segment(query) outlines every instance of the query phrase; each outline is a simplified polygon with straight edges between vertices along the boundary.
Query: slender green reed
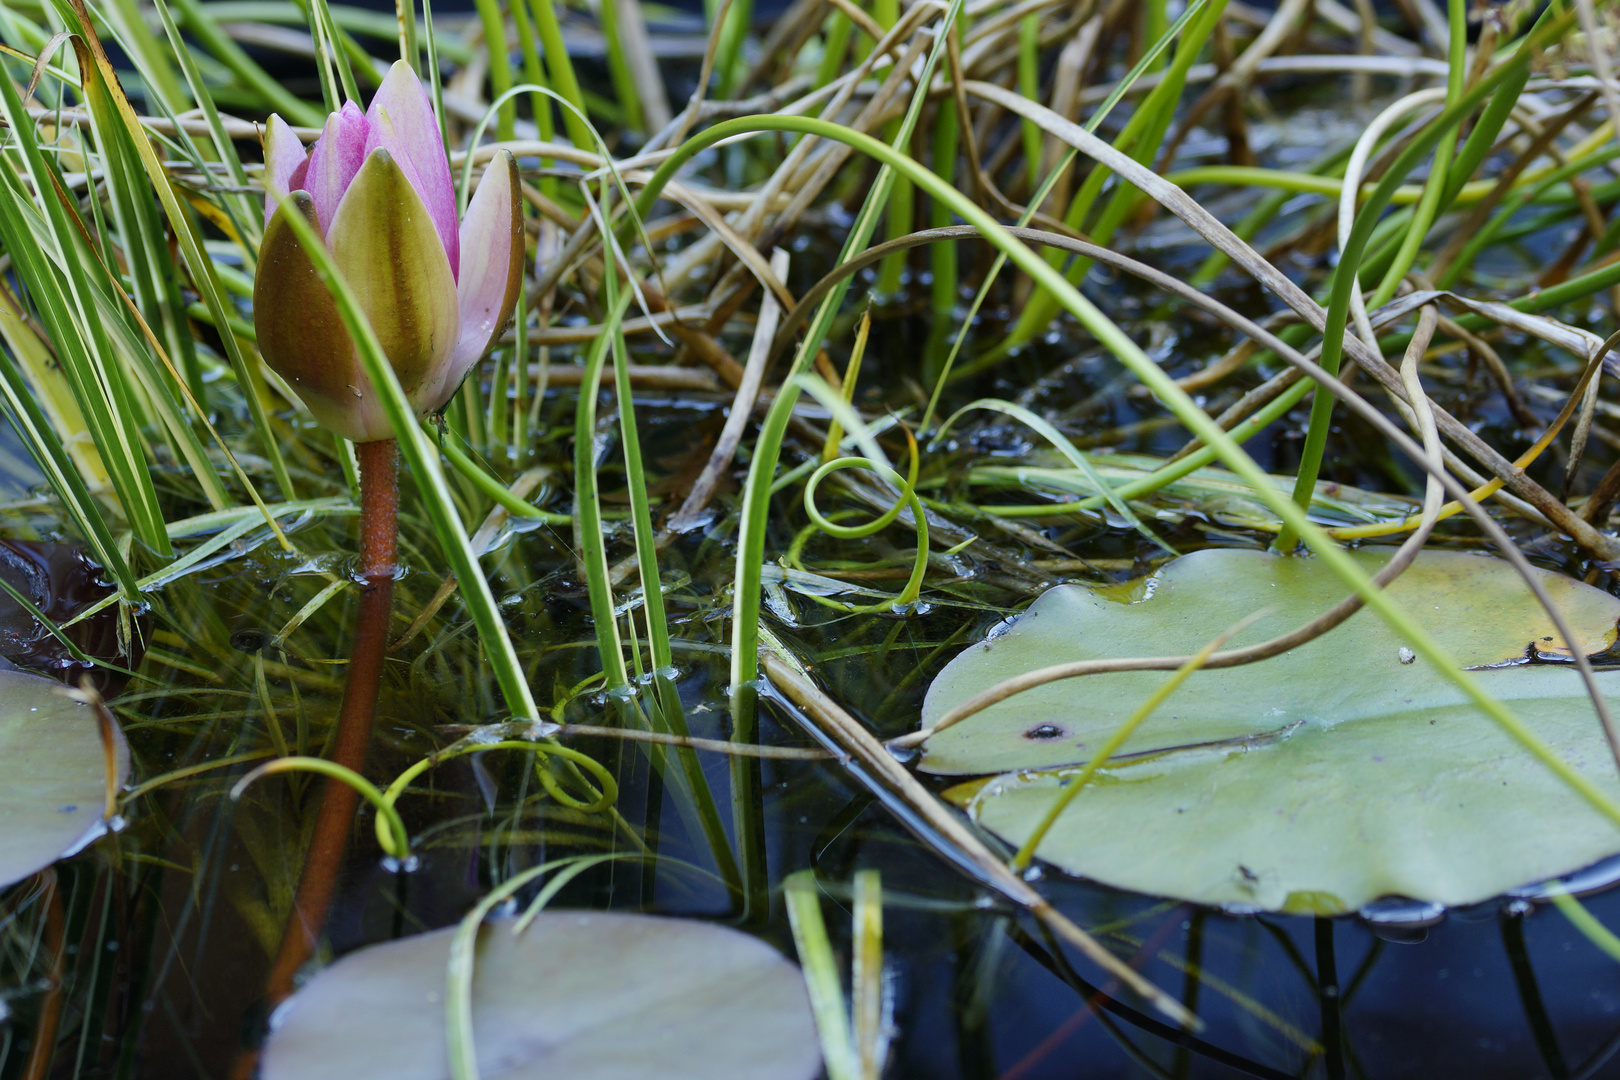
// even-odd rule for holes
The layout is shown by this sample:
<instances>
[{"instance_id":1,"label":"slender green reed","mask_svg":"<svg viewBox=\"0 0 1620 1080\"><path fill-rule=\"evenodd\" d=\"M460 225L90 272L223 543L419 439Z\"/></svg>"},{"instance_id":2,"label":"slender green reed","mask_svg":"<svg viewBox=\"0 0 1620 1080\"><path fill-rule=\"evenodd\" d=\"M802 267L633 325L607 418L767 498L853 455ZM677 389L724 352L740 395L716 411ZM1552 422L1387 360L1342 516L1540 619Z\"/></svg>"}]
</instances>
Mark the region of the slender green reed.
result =
<instances>
[{"instance_id":1,"label":"slender green reed","mask_svg":"<svg viewBox=\"0 0 1620 1080\"><path fill-rule=\"evenodd\" d=\"M157 194L195 286L217 327L229 326L225 290L215 264L180 201L135 112L119 88L112 66L93 37L81 54L81 67L85 74L86 104L98 123L109 128L120 123L128 135ZM260 381L257 368L251 365L235 333L220 334L235 377L242 389L254 427L261 436L261 446L284 498L295 498L292 482L256 388ZM88 18L81 24L89 37Z\"/></svg>"},{"instance_id":2,"label":"slender green reed","mask_svg":"<svg viewBox=\"0 0 1620 1080\"><path fill-rule=\"evenodd\" d=\"M90 261L87 238L73 208L58 197L62 178L41 152L15 86L7 79L1 107L22 161L21 175L7 171L0 189L0 237L31 292L81 414L112 479L119 506L138 540L160 558L173 556L153 487L132 390L123 367L113 362L114 352L87 267ZM41 196L38 207L22 185L24 180Z\"/></svg>"},{"instance_id":3,"label":"slender green reed","mask_svg":"<svg viewBox=\"0 0 1620 1080\"><path fill-rule=\"evenodd\" d=\"M308 126L319 126L325 117L322 112L293 95L282 83L272 77L239 46L224 33L202 0L174 0L185 25L202 46L273 108L293 123Z\"/></svg>"},{"instance_id":4,"label":"slender green reed","mask_svg":"<svg viewBox=\"0 0 1620 1080\"><path fill-rule=\"evenodd\" d=\"M789 876L784 883L784 896L797 951L822 1047L822 1054L828 1080L860 1080L858 1057L850 1028L850 1017L820 905L819 889L813 871L804 870Z\"/></svg>"},{"instance_id":5,"label":"slender green reed","mask_svg":"<svg viewBox=\"0 0 1620 1080\"><path fill-rule=\"evenodd\" d=\"M664 183L688 160L714 142L740 134L780 130L837 139L909 176L928 195L949 199L960 216L978 229L1039 285L1052 290L1065 308L1201 439L1217 452L1223 463L1252 487L1260 499L1354 592L1493 721L1603 815L1620 825L1620 807L1586 776L1572 767L1508 708L1485 693L1471 674L1454 663L1427 631L1415 622L1292 500L1277 492L1259 466L1132 340L1036 253L1012 237L987 213L912 160L879 141L819 119L787 116L754 116L723 122L693 138L661 164L641 195L647 204L657 197ZM744 631L757 642L757 626ZM777 403L790 397L785 391L776 398ZM739 586L745 576L739 564Z\"/></svg>"},{"instance_id":6,"label":"slender green reed","mask_svg":"<svg viewBox=\"0 0 1620 1080\"><path fill-rule=\"evenodd\" d=\"M1114 146L1143 164L1152 163L1174 116L1186 76L1225 11L1225 0L1209 0L1177 41L1175 56L1161 81L1131 116L1114 141ZM1096 164L1073 197L1063 219L1068 228L1084 231L1094 242L1106 245L1133 205L1136 192L1127 185L1121 185L1110 198L1097 221L1088 228L1087 221L1111 171ZM998 355L1039 335L1059 310L1052 296L1038 290L1025 306L1007 340L996 350ZM1065 275L1069 282L1078 284L1090 267L1090 260L1076 259ZM1054 266L1062 264L1064 257L1061 252L1049 252L1045 258ZM1173 27L1161 40L1172 36Z\"/></svg>"},{"instance_id":7,"label":"slender green reed","mask_svg":"<svg viewBox=\"0 0 1620 1080\"><path fill-rule=\"evenodd\" d=\"M574 109L563 109L564 127L573 143L580 148L594 147L598 141L586 120L586 104L563 38L561 28L552 0L532 0L533 27L538 35L550 81L557 94ZM513 0L522 4L526 0Z\"/></svg>"},{"instance_id":8,"label":"slender green reed","mask_svg":"<svg viewBox=\"0 0 1620 1080\"><path fill-rule=\"evenodd\" d=\"M1149 71L1156 61L1189 23L1200 14L1207 0L1193 0L1173 24L1160 36L1087 120L1085 130L1092 133L1098 129L1113 109L1140 77ZM920 424L922 432L929 432L943 393L975 318L986 300L1006 263L1006 255L998 251L995 261L980 286L944 362L934 374L934 386ZM1077 151L1070 147L1033 194L1016 224L1027 226L1058 182L1079 156ZM950 221L950 211L937 202L941 224ZM999 360L1001 349L993 350L988 362Z\"/></svg>"},{"instance_id":9,"label":"slender green reed","mask_svg":"<svg viewBox=\"0 0 1620 1080\"><path fill-rule=\"evenodd\" d=\"M506 141L514 140L515 103L505 99L514 82L505 30L505 19L498 0L474 0L484 35L484 42L489 64L489 75L494 97L503 101L498 110L497 132L500 139Z\"/></svg>"},{"instance_id":10,"label":"slender green reed","mask_svg":"<svg viewBox=\"0 0 1620 1080\"><path fill-rule=\"evenodd\" d=\"M745 487L734 583L731 667L733 738L749 742L755 737L754 694L752 686L757 670L759 599L770 493L789 419L798 396L795 384L786 384L772 402L756 442ZM887 147L877 156L884 164L842 248L841 263L865 248L888 196L890 176L905 171L894 164L903 159L912 173L923 172L937 185L939 181L907 156ZM757 130L730 120L693 137L661 165L640 198L646 207L683 161L729 133ZM847 280L827 294L808 328L792 370L795 375L806 371L825 338L848 287ZM944 51L946 39L960 12L962 0L952 0L918 83L926 89ZM783 130L825 135L848 142L849 130L820 120L798 127L801 118L783 118ZM915 94L894 140L896 148L908 145L926 95ZM863 150L871 140L863 135L854 145Z\"/></svg>"},{"instance_id":11,"label":"slender green reed","mask_svg":"<svg viewBox=\"0 0 1620 1080\"><path fill-rule=\"evenodd\" d=\"M1557 39L1576 19L1573 10L1557 17L1549 7L1509 58L1479 80L1475 87L1446 108L1396 157L1357 215L1334 275L1328 302L1319 365L1330 374L1336 374L1341 364L1351 294L1362 255L1394 190L1430 150L1451 132L1502 84L1516 78L1545 43ZM1322 395L1315 401L1296 476L1295 502L1308 501L1320 472L1332 408L1330 396ZM1277 550L1290 551L1300 539L1296 530L1286 526L1276 540Z\"/></svg>"}]
</instances>

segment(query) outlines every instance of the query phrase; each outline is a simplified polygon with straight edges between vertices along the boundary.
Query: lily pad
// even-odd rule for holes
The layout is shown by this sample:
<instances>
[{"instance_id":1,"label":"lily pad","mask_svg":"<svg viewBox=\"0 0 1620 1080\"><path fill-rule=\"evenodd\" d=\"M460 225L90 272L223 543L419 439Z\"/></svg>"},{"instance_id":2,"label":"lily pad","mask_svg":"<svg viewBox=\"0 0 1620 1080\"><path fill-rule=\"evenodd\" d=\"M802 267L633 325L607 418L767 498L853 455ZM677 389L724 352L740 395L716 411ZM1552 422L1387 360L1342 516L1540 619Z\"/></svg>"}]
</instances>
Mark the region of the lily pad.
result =
<instances>
[{"instance_id":1,"label":"lily pad","mask_svg":"<svg viewBox=\"0 0 1620 1080\"><path fill-rule=\"evenodd\" d=\"M1476 902L1620 852L1620 831L1516 744L1372 613L1363 612L1322 638L1258 665L1195 673L1154 713L1058 819L1037 855L1064 870L1130 890L1237 908L1339 913L1390 895L1454 905ZM1011 675L1082 658L1191 654L1247 615L1266 612L1230 645L1260 641L1305 622L1341 599L1346 588L1317 561L1241 550L1208 550L1172 561L1120 599L1071 585L1050 590L1006 632L961 653L935 680L924 706L924 724ZM1392 586L1392 594L1463 665L1481 669L1475 677L1576 768L1620 799L1616 767L1576 672L1557 662L1568 654L1522 582L1505 561L1459 553L1427 552ZM1131 671L1051 683L993 707L928 739L920 767L945 774L1012 773L956 792L982 824L1015 844L1031 836L1069 778L1169 675ZM1590 655L1613 645L1620 601L1570 578L1541 574ZM1620 703L1620 672L1599 674L1606 696ZM1364 550L1355 556L1372 572L1389 552Z\"/></svg>"},{"instance_id":2,"label":"lily pad","mask_svg":"<svg viewBox=\"0 0 1620 1080\"><path fill-rule=\"evenodd\" d=\"M820 1072L820 1055L802 976L797 968L764 942L726 927L684 919L583 911L543 913L515 937L512 920L491 920L480 930L473 987L474 1038L482 1080L809 1080ZM444 994L453 927L359 950L317 976L278 1012L263 1057L262 1080L444 1080L447 1076Z\"/></svg>"},{"instance_id":3,"label":"lily pad","mask_svg":"<svg viewBox=\"0 0 1620 1080\"><path fill-rule=\"evenodd\" d=\"M89 706L65 696L63 684L49 678L13 670L0 670L0 887L7 886L47 866L102 833L108 776L98 721ZM128 773L128 755L120 736L115 736L119 785Z\"/></svg>"}]
</instances>

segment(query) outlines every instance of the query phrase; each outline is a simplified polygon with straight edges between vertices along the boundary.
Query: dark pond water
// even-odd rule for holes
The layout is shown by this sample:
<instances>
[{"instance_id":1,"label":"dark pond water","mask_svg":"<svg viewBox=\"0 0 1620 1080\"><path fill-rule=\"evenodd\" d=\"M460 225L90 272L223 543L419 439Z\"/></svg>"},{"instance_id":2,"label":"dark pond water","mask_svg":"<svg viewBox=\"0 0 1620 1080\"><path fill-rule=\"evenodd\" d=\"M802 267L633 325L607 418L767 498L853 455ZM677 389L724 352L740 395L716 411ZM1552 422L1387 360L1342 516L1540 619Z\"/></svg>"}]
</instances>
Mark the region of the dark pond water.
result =
<instances>
[{"instance_id":1,"label":"dark pond water","mask_svg":"<svg viewBox=\"0 0 1620 1080\"><path fill-rule=\"evenodd\" d=\"M844 896L856 869L881 869L894 1024L892 1076L926 1080L1095 1080L1143 1077L1591 1078L1620 1076L1620 968L1548 906L1508 901L1450 913L1425 930L1375 929L1358 920L1222 915L1047 875L1040 885L1066 913L1198 1011L1204 1030L1179 1032L919 842L883 800L834 763L765 762L758 770L770 881L812 867L825 888L835 946L847 947ZM341 599L319 609L283 642L275 636L350 563L352 518L314 515L291 531L303 554L290 557L253 532L155 602L146 675L113 703L133 745L138 781L206 765L139 798L124 832L61 866L65 1005L54 1077L226 1077L263 1034L263 981L285 917L318 785L278 777L233 803L230 785L263 757L271 730L296 749L317 745L335 708L353 612ZM927 683L948 659L1057 579L1105 583L1145 573L1159 553L1129 530L1061 516L995 542L1039 573L963 559L957 580L929 582L923 606L906 617L842 617L773 582L767 617L833 696L885 737L913 728ZM453 922L496 883L552 857L634 849L625 829L543 798L527 761L495 753L450 762L423 778L400 803L421 858L406 875L383 863L365 811L328 930L332 953ZM791 952L791 935L779 899L745 922L712 874L714 863L680 799L652 774L642 750L600 738L575 742L620 777L619 812L657 850L655 862L606 864L577 877L554 906L649 910L740 923ZM589 680L599 671L585 593L566 528L509 531L486 563L539 702L562 721L612 723L612 707ZM994 393L1041 408L1082 444L1168 455L1182 440L1091 343L1062 329L953 391L955 402ZM393 655L386 671L370 772L386 778L455 737L452 727L503 719L503 707L455 602L423 636ZM681 693L693 735L728 737L726 647L734 488L717 499L713 533L684 536L663 560ZM33 1022L47 997L39 945L50 923L38 890L21 885L0 898L0 1078L24 1077ZM1199 369L1231 344L1224 334L1118 279L1094 274L1089 290L1178 376ZM942 338L926 313L898 304L880 313L863 375L862 405L919 411L915 365L938 363ZM721 400L647 395L636 402L656 496L690 478L724 419ZM1011 463L1037 452L1029 432L990 419L969 424L925 462L923 482L941 498L995 500L959 480L975 462ZM872 589L896 589L911 555L909 536L891 531L865 542L808 541L808 568L860 573ZM1461 356L1439 360L1435 393L1508 454L1525 445L1486 384ZM1350 423L1326 478L1404 494L1416 490L1416 472ZM440 585L430 533L406 498L398 631ZM1157 525L1177 547L1264 542L1185 505ZM535 462L568 467L574 391L547 398ZM1249 450L1271 471L1291 471L1301 435L1298 415L1252 439ZM327 444L311 434L295 468L311 494L343 493ZM811 746L789 706L767 698L762 707L763 742ZM1533 549L1542 563L1614 589L1613 576L1554 543ZM717 804L729 806L731 771L726 759L701 758ZM804 516L786 499L769 550L787 551ZM1518 270L1561 242L1549 234L1502 258ZM1517 362L1538 370L1567 362L1509 338ZM1172 269L1196 265L1167 229L1155 256ZM602 480L609 511L624 508L623 477L609 461ZM1599 920L1620 926L1620 892L1587 901ZM1009 296L988 312L978 334L988 340L1017 306ZM1211 392L1212 408L1259 382L1260 370ZM1263 311L1259 295L1232 285L1229 299ZM630 550L621 519L611 555ZM542 502L566 511L564 486ZM964 269L983 251L963 246ZM812 280L796 266L796 292Z\"/></svg>"}]
</instances>

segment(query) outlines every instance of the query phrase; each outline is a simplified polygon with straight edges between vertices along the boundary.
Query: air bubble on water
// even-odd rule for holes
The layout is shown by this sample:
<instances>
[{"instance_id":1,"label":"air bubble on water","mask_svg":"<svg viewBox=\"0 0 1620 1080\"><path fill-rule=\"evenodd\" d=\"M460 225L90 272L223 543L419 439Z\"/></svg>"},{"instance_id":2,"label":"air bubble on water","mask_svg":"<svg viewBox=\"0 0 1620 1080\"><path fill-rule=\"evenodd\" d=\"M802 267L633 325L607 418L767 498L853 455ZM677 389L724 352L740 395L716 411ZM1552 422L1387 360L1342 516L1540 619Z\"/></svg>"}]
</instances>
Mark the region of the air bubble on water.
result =
<instances>
[{"instance_id":1,"label":"air bubble on water","mask_svg":"<svg viewBox=\"0 0 1620 1080\"><path fill-rule=\"evenodd\" d=\"M1444 904L1401 897L1384 897L1373 901L1361 908L1358 913L1361 919L1371 925L1416 928L1432 925L1444 918L1447 909Z\"/></svg>"},{"instance_id":2,"label":"air bubble on water","mask_svg":"<svg viewBox=\"0 0 1620 1080\"><path fill-rule=\"evenodd\" d=\"M420 868L420 860L415 854L407 856L402 860L394 856L384 856L380 861L381 867L387 872L393 874L412 873Z\"/></svg>"},{"instance_id":3,"label":"air bubble on water","mask_svg":"<svg viewBox=\"0 0 1620 1080\"><path fill-rule=\"evenodd\" d=\"M1033 883L1041 881L1044 877L1044 870L1038 865L1031 865L1024 870L1021 876L1027 882Z\"/></svg>"}]
</instances>

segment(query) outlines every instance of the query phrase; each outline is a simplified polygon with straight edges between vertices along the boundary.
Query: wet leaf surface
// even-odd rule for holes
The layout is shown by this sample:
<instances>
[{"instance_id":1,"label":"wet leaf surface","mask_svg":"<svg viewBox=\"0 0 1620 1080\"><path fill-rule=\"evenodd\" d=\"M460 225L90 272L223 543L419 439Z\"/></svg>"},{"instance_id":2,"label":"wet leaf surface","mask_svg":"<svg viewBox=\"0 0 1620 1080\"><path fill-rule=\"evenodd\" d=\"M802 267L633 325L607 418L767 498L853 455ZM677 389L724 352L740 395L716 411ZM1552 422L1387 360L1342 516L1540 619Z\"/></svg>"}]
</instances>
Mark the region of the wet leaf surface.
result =
<instances>
[{"instance_id":1,"label":"wet leaf surface","mask_svg":"<svg viewBox=\"0 0 1620 1080\"><path fill-rule=\"evenodd\" d=\"M1376 617L1364 611L1325 637L1258 665L1196 673L1155 712L1046 835L1038 854L1064 870L1136 891L1234 907L1338 913L1390 894L1454 905L1483 900L1519 885L1571 871L1620 850L1620 832L1481 714ZM1319 563L1253 551L1211 550L1173 560L1124 602L1068 585L1045 593L1009 631L964 651L936 679L925 704L924 723L1010 675L1079 658L1192 653L1248 614L1268 613L1231 644L1260 641L1308 620L1341 598L1345 587ZM1523 662L1527 654L1555 660L1566 653L1507 562L1459 553L1426 552L1391 589L1397 600L1465 666L1506 665L1475 673L1480 682L1571 763L1620 798L1615 765L1576 672L1556 663ZM942 732L926 744L922 769L946 774L1010 773L956 792L982 824L1015 844L1031 836L1066 780L1169 674L1134 671L1057 682L1009 700ZM1591 654L1613 644L1620 601L1571 579L1548 574L1543 578ZM1620 672L1598 676L1611 700L1620 701ZM1356 557L1374 570L1388 551L1362 551Z\"/></svg>"},{"instance_id":2,"label":"wet leaf surface","mask_svg":"<svg viewBox=\"0 0 1620 1080\"><path fill-rule=\"evenodd\" d=\"M16 670L0 670L0 887L11 884L47 866L101 832L107 780L106 761L97 720L89 707L65 696L61 682ZM119 739L120 784L128 770L128 755Z\"/></svg>"},{"instance_id":3,"label":"wet leaf surface","mask_svg":"<svg viewBox=\"0 0 1620 1080\"><path fill-rule=\"evenodd\" d=\"M735 930L699 921L616 913L545 912L515 938L512 919L490 921L481 929L473 986L475 1043L483 1080L567 1077L571 1080L629 1080L655 1076L670 1080L809 1080L820 1071L820 1056L800 970L764 942ZM454 927L359 950L320 974L278 1013L263 1059L263 1080L438 1080L449 1075L445 1039L446 964Z\"/></svg>"}]
</instances>

